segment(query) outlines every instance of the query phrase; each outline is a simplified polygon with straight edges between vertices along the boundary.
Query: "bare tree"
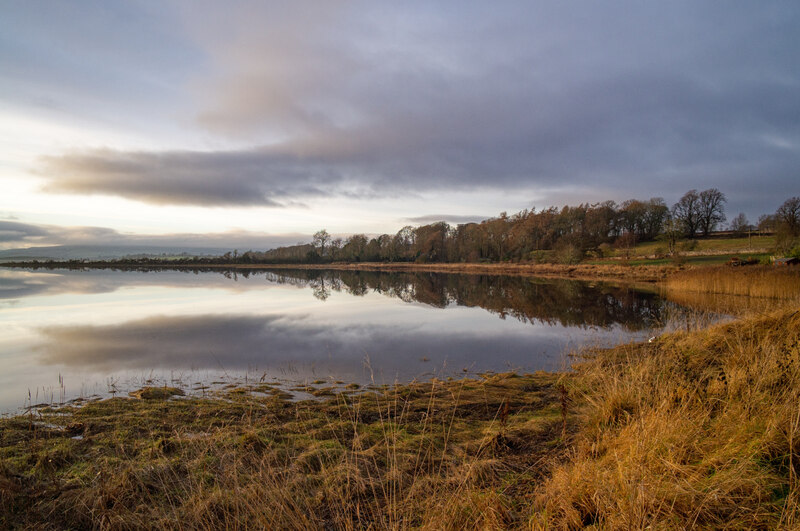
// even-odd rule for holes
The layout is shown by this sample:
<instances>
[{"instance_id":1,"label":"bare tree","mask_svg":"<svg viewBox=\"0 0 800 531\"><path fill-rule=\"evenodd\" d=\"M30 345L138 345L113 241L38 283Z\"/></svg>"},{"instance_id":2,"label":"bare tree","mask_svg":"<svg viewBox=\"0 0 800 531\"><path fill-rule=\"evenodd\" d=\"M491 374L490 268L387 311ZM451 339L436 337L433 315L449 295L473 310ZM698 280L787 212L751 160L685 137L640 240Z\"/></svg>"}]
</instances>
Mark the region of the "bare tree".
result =
<instances>
[{"instance_id":1,"label":"bare tree","mask_svg":"<svg viewBox=\"0 0 800 531\"><path fill-rule=\"evenodd\" d=\"M740 213L730 222L730 230L735 232L741 234L748 230L750 225L749 221L744 213Z\"/></svg>"},{"instance_id":2,"label":"bare tree","mask_svg":"<svg viewBox=\"0 0 800 531\"><path fill-rule=\"evenodd\" d=\"M647 203L647 207L643 221L644 231L644 237L648 239L653 239L661 232L663 225L669 217L669 209L666 205L663 199L659 198L651 198Z\"/></svg>"},{"instance_id":3,"label":"bare tree","mask_svg":"<svg viewBox=\"0 0 800 531\"><path fill-rule=\"evenodd\" d=\"M776 217L775 215L764 214L759 217L757 227L761 233L772 232L774 231L777 224Z\"/></svg>"},{"instance_id":4,"label":"bare tree","mask_svg":"<svg viewBox=\"0 0 800 531\"><path fill-rule=\"evenodd\" d=\"M324 228L314 234L313 239L313 245L315 249L319 249L318 253L320 257L325 257L325 250L326 246L331 239L330 235Z\"/></svg>"},{"instance_id":5,"label":"bare tree","mask_svg":"<svg viewBox=\"0 0 800 531\"><path fill-rule=\"evenodd\" d=\"M692 189L685 194L681 198L672 208L672 216L674 220L682 226L687 237L693 238L698 230L700 221L700 197L696 190Z\"/></svg>"},{"instance_id":6,"label":"bare tree","mask_svg":"<svg viewBox=\"0 0 800 531\"><path fill-rule=\"evenodd\" d=\"M668 217L663 224L663 236L660 236L667 242L668 248L668 254L671 256L675 256L677 251L677 244L684 229L681 222L672 217Z\"/></svg>"},{"instance_id":7,"label":"bare tree","mask_svg":"<svg viewBox=\"0 0 800 531\"><path fill-rule=\"evenodd\" d=\"M724 194L714 187L701 192L699 198L699 227L702 231L703 235L706 236L715 229L720 222L725 221L724 207L723 205L727 200Z\"/></svg>"},{"instance_id":8,"label":"bare tree","mask_svg":"<svg viewBox=\"0 0 800 531\"><path fill-rule=\"evenodd\" d=\"M343 241L341 237L338 237L331 240L328 246L328 250L329 254L331 260L335 260L339 259L340 252L343 245Z\"/></svg>"},{"instance_id":9,"label":"bare tree","mask_svg":"<svg viewBox=\"0 0 800 531\"><path fill-rule=\"evenodd\" d=\"M780 226L780 228L792 237L800 235L800 197L795 196L785 201L777 210L775 215Z\"/></svg>"}]
</instances>

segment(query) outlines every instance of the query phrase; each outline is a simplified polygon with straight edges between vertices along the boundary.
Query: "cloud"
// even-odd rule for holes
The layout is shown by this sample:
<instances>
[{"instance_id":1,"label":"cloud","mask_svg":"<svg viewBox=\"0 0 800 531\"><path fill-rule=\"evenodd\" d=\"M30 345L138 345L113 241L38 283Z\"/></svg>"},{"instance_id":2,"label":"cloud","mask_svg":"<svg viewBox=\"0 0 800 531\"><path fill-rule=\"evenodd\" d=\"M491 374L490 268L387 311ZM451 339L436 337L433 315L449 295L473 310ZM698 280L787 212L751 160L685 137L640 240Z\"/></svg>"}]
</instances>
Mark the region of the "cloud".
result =
<instances>
[{"instance_id":1,"label":"cloud","mask_svg":"<svg viewBox=\"0 0 800 531\"><path fill-rule=\"evenodd\" d=\"M444 221L457 224L479 222L491 217L492 216L469 215L436 214L435 214L426 215L406 218L406 220L413 223L424 224L435 223L440 221Z\"/></svg>"},{"instance_id":2,"label":"cloud","mask_svg":"<svg viewBox=\"0 0 800 531\"><path fill-rule=\"evenodd\" d=\"M42 227L34 225L19 222L0 220L0 244L11 242L17 242L34 241L42 239L49 234L48 230Z\"/></svg>"},{"instance_id":3,"label":"cloud","mask_svg":"<svg viewBox=\"0 0 800 531\"><path fill-rule=\"evenodd\" d=\"M575 10L566 5L519 3L489 10L479 3L421 6L320 2L313 7L262 5L244 2L232 8L187 9L181 13L188 35L208 59L208 69L197 72L189 84L197 105L195 124L214 134L240 142L240 149L208 151L131 151L103 149L57 154L42 159L37 169L49 192L116 195L154 204L236 205L277 207L321 197L402 197L412 192L503 190L524 194L551 189L577 202L611 189L617 198L679 195L689 188L719 187L728 194L733 209L753 200L769 212L795 183L800 160L799 98L800 66L797 61L799 9L791 3L768 7L739 4L723 11L717 6L683 2L660 5L598 4Z\"/></svg>"},{"instance_id":4,"label":"cloud","mask_svg":"<svg viewBox=\"0 0 800 531\"><path fill-rule=\"evenodd\" d=\"M310 241L311 235L298 233L274 234L251 231L237 230L203 234L189 233L176 233L155 235L127 233L104 227L66 227L51 225L42 225L0 220L0 249L24 247L62 245L77 246L153 247L181 248L180 247L266 250L280 246Z\"/></svg>"},{"instance_id":5,"label":"cloud","mask_svg":"<svg viewBox=\"0 0 800 531\"><path fill-rule=\"evenodd\" d=\"M172 151L168 152L126 152L103 149L94 151L42 157L38 173L48 179L44 191L60 193L97 194L115 195L155 204L180 204L214 206L282 206L298 199L323 195L323 188L341 182L341 177L312 160L264 149L256 149L247 151L209 152Z\"/></svg>"}]
</instances>

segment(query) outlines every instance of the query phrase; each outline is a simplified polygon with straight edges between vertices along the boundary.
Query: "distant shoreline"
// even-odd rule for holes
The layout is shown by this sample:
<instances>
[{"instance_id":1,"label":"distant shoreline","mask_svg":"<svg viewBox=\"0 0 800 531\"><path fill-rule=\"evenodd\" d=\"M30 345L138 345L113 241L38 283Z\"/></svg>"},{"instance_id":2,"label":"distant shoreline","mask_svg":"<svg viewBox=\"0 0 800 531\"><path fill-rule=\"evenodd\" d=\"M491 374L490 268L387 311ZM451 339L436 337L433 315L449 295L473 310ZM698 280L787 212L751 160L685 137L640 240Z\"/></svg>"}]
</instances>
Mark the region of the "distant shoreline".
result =
<instances>
[{"instance_id":1,"label":"distant shoreline","mask_svg":"<svg viewBox=\"0 0 800 531\"><path fill-rule=\"evenodd\" d=\"M657 285L672 292L720 294L777 299L790 299L800 296L800 268L793 266L780 267L761 265L736 266L724 265L693 266L665 264L659 265L585 264L566 265L556 264L513 264L446 263L426 264L393 262L386 263L276 264L196 263L176 262L71 262L28 262L0 263L0 267L32 269L109 269L139 271L172 270L181 271L249 271L290 270L350 271L410 273L432 273L507 276L573 280L591 282L608 282L644 286Z\"/></svg>"},{"instance_id":2,"label":"distant shoreline","mask_svg":"<svg viewBox=\"0 0 800 531\"><path fill-rule=\"evenodd\" d=\"M666 278L670 272L678 270L677 266L635 266L578 264L572 265L550 264L523 264L501 263L484 264L474 263L447 263L425 264L394 262L383 263L379 262L314 264L268 264L159 262L143 263L117 262L61 262L49 261L47 262L18 262L0 263L0 267L44 269L129 269L134 270L149 269L196 270L272 270L278 269L368 271L382 272L443 273L522 276L553 278L565 278L577 280L610 280L655 283Z\"/></svg>"}]
</instances>

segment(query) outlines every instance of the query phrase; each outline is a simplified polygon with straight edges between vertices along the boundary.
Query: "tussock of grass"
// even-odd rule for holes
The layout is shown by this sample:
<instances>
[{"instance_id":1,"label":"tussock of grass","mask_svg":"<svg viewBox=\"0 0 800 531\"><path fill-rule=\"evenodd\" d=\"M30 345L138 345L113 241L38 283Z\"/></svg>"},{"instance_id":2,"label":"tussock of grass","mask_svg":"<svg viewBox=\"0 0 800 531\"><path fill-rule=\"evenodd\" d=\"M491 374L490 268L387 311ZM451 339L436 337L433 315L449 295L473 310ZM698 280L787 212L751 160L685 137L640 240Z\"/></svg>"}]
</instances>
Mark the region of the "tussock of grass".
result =
<instances>
[{"instance_id":1,"label":"tussock of grass","mask_svg":"<svg viewBox=\"0 0 800 531\"><path fill-rule=\"evenodd\" d=\"M134 398L147 399L165 399L174 396L181 396L185 394L183 390L173 387L163 386L165 387L145 387L136 391L131 392L130 396Z\"/></svg>"},{"instance_id":2,"label":"tussock of grass","mask_svg":"<svg viewBox=\"0 0 800 531\"><path fill-rule=\"evenodd\" d=\"M800 297L800 267L752 266L738 267L718 266L684 270L674 273L666 278L665 285L668 295L673 292L690 292L723 294L782 299L791 299Z\"/></svg>"},{"instance_id":3,"label":"tussock of grass","mask_svg":"<svg viewBox=\"0 0 800 531\"><path fill-rule=\"evenodd\" d=\"M38 415L0 419L0 528L166 528L217 529L402 528L459 529L465 526L491 528L525 524L531 484L544 474L549 455L559 452L560 424L554 375L491 375L477 380L441 381L386 387L357 394L339 393L327 399L294 403L280 397L256 395L236 389L222 390L219 397L170 399L165 395L147 400L115 398L76 407L45 410Z\"/></svg>"},{"instance_id":4,"label":"tussock of grass","mask_svg":"<svg viewBox=\"0 0 800 531\"><path fill-rule=\"evenodd\" d=\"M674 334L650 343L631 345L599 352L579 367L576 377L569 380L581 405L581 426L571 459L557 467L537 492L536 512L530 523L558 528L576 528L591 525L608 529L677 528L795 528L800 525L798 510L800 459L800 311L786 310L763 317L754 317L689 334Z\"/></svg>"}]
</instances>

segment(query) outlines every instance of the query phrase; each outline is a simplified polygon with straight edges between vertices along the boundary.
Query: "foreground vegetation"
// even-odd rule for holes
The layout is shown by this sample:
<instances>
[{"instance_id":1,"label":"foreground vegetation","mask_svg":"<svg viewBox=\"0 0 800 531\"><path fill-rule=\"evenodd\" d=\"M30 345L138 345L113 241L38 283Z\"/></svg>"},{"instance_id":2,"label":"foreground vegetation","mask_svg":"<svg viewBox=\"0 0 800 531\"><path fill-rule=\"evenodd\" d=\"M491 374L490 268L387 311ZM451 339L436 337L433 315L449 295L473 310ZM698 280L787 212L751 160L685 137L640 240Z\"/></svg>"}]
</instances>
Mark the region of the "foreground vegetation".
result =
<instances>
[{"instance_id":1,"label":"foreground vegetation","mask_svg":"<svg viewBox=\"0 0 800 531\"><path fill-rule=\"evenodd\" d=\"M732 322L666 335L649 342L581 352L570 374L486 375L482 378L344 390L316 381L314 401L293 402L280 390L265 384L230 389L208 398L186 398L170 388L146 389L135 399L114 398L78 406L48 408L0 421L0 527L83 528L412 528L612 528L797 528L800 519L800 309L789 308L751 316Z\"/></svg>"},{"instance_id":2,"label":"foreground vegetation","mask_svg":"<svg viewBox=\"0 0 800 531\"><path fill-rule=\"evenodd\" d=\"M481 380L439 381L337 393L323 386L314 394L333 395L321 401L291 402L280 391L265 385L233 389L213 398L168 399L177 389L146 390L140 399L114 398L84 405L41 410L32 415L0 420L0 527L89 528L200 528L395 528L418 527L459 529L476 524L497 528L521 523L531 504L532 486L538 483L561 452L564 427L555 375L488 375Z\"/></svg>"},{"instance_id":3,"label":"foreground vegetation","mask_svg":"<svg viewBox=\"0 0 800 531\"><path fill-rule=\"evenodd\" d=\"M736 529L771 528L796 529L800 523L800 400L800 311L793 309L747 319L698 332L670 335L649 343L624 346L597 353L577 368L576 376L567 380L581 407L578 433L572 440L572 458L556 467L538 491L536 521L562 527L578 527L590 524L613 529L672 528L713 528Z\"/></svg>"}]
</instances>

